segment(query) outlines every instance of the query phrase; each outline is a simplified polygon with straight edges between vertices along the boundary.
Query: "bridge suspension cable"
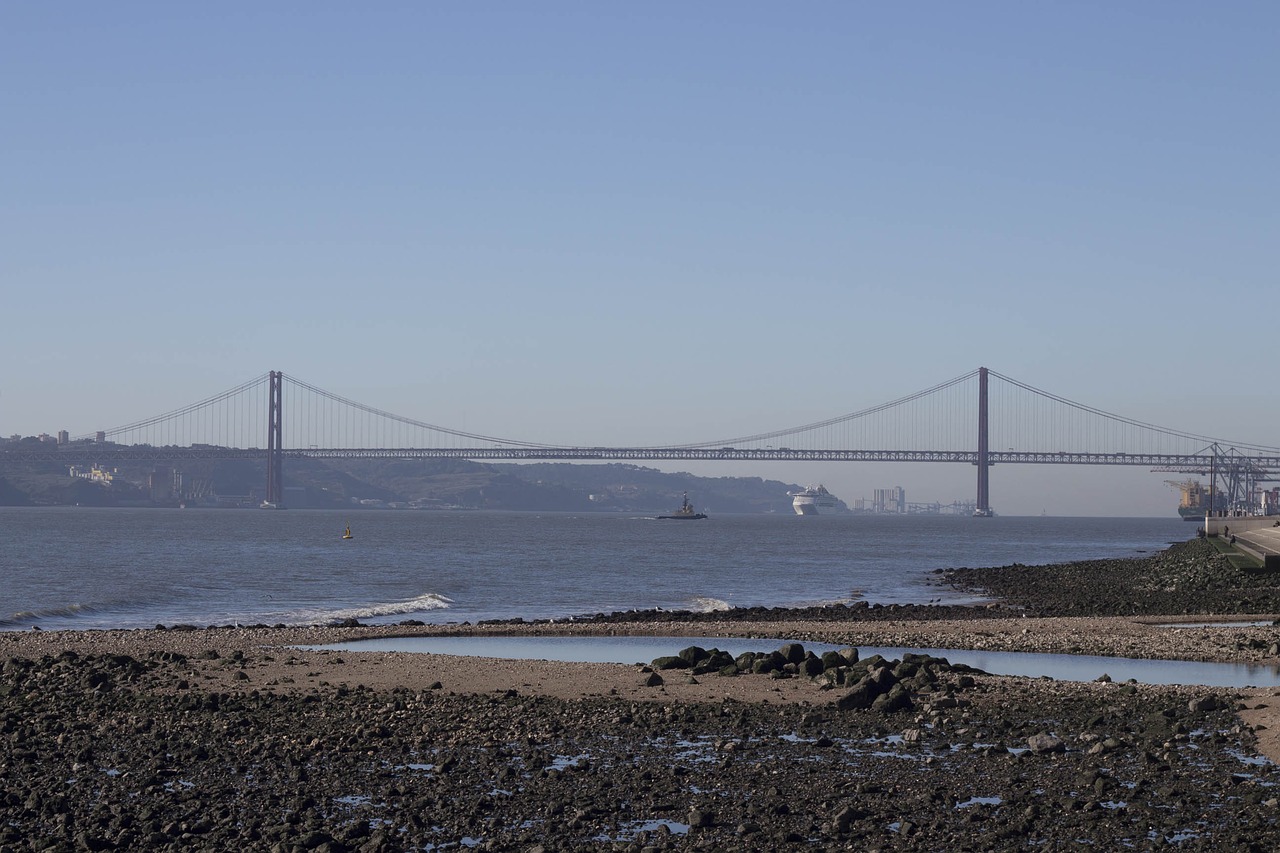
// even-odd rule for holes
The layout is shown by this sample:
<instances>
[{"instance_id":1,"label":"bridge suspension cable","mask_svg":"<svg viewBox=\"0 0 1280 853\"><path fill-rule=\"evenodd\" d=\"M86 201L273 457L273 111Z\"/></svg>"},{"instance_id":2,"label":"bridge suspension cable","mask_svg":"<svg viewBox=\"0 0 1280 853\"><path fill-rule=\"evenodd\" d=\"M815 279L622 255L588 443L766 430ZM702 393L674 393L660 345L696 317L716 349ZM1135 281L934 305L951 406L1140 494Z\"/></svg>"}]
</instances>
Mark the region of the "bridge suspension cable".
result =
<instances>
[{"instance_id":1,"label":"bridge suspension cable","mask_svg":"<svg viewBox=\"0 0 1280 853\"><path fill-rule=\"evenodd\" d=\"M201 410L210 410L216 405L237 397L252 389L265 385L270 374L263 374L257 377L216 395L165 413L102 431L107 438L124 434L142 432L166 423L178 421L193 415ZM94 438L96 433L74 436L74 440L84 440Z\"/></svg>"},{"instance_id":2,"label":"bridge suspension cable","mask_svg":"<svg viewBox=\"0 0 1280 853\"><path fill-rule=\"evenodd\" d=\"M1273 454L1280 452L1278 447L1252 443L1230 441L1162 426L1123 416L1065 398L996 372L990 370L990 376L1040 397L1079 411L1121 424L1172 438L1188 440L1204 445L1206 450L1215 445L1229 445L1239 448Z\"/></svg>"},{"instance_id":3,"label":"bridge suspension cable","mask_svg":"<svg viewBox=\"0 0 1280 853\"><path fill-rule=\"evenodd\" d=\"M722 440L696 443L674 446L682 449L705 448L752 443L801 434L847 423L903 406L937 394L976 377L979 371L975 370L966 374L931 387L888 402L855 412L799 426Z\"/></svg>"},{"instance_id":4,"label":"bridge suspension cable","mask_svg":"<svg viewBox=\"0 0 1280 853\"><path fill-rule=\"evenodd\" d=\"M321 398L364 413L368 415L416 428L476 441L522 447L552 449L561 449L566 446L495 437L444 427L402 416L369 406L327 391L297 378L286 374L285 377L292 385L310 392Z\"/></svg>"}]
</instances>

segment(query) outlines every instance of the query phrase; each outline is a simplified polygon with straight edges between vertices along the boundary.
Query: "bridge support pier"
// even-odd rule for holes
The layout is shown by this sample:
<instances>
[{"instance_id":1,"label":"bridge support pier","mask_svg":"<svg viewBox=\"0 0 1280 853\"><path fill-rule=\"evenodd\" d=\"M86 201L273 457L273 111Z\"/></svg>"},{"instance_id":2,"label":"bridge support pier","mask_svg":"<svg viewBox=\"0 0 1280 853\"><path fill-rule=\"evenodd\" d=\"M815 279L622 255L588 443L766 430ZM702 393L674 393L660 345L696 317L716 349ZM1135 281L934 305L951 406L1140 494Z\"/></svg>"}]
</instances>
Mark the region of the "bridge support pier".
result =
<instances>
[{"instance_id":1,"label":"bridge support pier","mask_svg":"<svg viewBox=\"0 0 1280 853\"><path fill-rule=\"evenodd\" d=\"M282 413L282 373L278 371L270 371L269 377L268 440L266 501L278 507L283 505L283 486Z\"/></svg>"}]
</instances>

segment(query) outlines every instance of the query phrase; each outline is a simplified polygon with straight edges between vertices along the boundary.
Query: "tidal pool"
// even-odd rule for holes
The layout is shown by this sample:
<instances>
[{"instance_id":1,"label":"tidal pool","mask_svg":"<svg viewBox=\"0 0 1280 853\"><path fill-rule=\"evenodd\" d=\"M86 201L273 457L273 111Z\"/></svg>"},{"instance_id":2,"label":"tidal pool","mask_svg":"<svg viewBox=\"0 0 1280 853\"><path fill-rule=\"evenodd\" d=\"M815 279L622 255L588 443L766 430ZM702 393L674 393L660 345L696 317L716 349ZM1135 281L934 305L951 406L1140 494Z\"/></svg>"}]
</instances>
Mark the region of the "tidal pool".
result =
<instances>
[{"instance_id":1,"label":"tidal pool","mask_svg":"<svg viewBox=\"0 0 1280 853\"><path fill-rule=\"evenodd\" d=\"M954 664L965 664L992 674L1050 678L1069 681L1092 681L1105 674L1115 681L1133 681L1149 684L1174 684L1219 687L1280 686L1280 667L1254 664L1135 659L1113 657L949 649L858 646L862 659L878 654L888 659L901 658L904 653L926 654L945 658ZM692 645L723 650L735 656L748 651L774 651L787 639L604 636L550 637L470 636L466 637L415 637L383 638L303 647L316 650L412 652L515 659L632 664L649 662ZM818 655L844 647L839 645L805 642L804 647Z\"/></svg>"}]
</instances>

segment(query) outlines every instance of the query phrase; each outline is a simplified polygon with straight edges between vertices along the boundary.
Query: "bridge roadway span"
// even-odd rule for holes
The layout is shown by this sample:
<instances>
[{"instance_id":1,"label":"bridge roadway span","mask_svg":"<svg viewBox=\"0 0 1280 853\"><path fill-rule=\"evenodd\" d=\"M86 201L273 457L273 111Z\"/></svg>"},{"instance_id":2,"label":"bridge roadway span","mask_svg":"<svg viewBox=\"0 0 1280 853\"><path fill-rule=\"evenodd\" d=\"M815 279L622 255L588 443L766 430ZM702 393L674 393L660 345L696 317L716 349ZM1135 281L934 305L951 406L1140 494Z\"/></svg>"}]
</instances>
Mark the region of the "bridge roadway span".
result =
<instances>
[{"instance_id":1,"label":"bridge roadway span","mask_svg":"<svg viewBox=\"0 0 1280 853\"><path fill-rule=\"evenodd\" d=\"M783 448L600 447L519 447L495 446L471 448L295 448L282 450L284 458L347 459L459 459L482 460L620 460L672 461L689 460L736 461L912 462L944 462L977 465L980 457L976 451L886 450L810 450ZM0 450L0 464L55 463L70 465L178 462L184 460L267 459L269 450L258 448L241 449L201 445L190 447L114 446L82 443L37 450ZM1178 454L993 451L987 454L989 465L1012 464L1115 465L1144 467L1161 471L1208 474L1214 464L1212 454ZM1280 456L1237 456L1232 461L1271 470L1280 469Z\"/></svg>"}]
</instances>

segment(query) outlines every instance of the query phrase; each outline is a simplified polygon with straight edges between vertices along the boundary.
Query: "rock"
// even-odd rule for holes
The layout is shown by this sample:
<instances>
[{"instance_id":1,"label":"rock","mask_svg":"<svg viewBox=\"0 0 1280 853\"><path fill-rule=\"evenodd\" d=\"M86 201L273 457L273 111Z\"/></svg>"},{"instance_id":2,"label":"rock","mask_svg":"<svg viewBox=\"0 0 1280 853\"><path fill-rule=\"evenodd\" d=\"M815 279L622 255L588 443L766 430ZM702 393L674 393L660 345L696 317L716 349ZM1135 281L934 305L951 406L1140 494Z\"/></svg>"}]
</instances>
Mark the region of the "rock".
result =
<instances>
[{"instance_id":1,"label":"rock","mask_svg":"<svg viewBox=\"0 0 1280 853\"><path fill-rule=\"evenodd\" d=\"M824 671L834 669L848 665L848 662L837 652L829 651L822 654L821 659Z\"/></svg>"},{"instance_id":2,"label":"rock","mask_svg":"<svg viewBox=\"0 0 1280 853\"><path fill-rule=\"evenodd\" d=\"M705 649L696 645L692 645L678 652L677 657L691 667L710 657L710 653Z\"/></svg>"},{"instance_id":3,"label":"rock","mask_svg":"<svg viewBox=\"0 0 1280 853\"><path fill-rule=\"evenodd\" d=\"M894 674L892 668L888 666L879 666L869 669L867 677L873 682L881 692L886 692L899 681L898 677Z\"/></svg>"},{"instance_id":4,"label":"rock","mask_svg":"<svg viewBox=\"0 0 1280 853\"><path fill-rule=\"evenodd\" d=\"M891 713L910 710L914 707L909 691L902 686L895 684L889 691L877 697L872 703L871 710L883 713Z\"/></svg>"},{"instance_id":5,"label":"rock","mask_svg":"<svg viewBox=\"0 0 1280 853\"><path fill-rule=\"evenodd\" d=\"M1203 713L1218 710L1221 706L1216 696L1212 694L1191 699L1188 704L1188 709L1193 713Z\"/></svg>"},{"instance_id":6,"label":"rock","mask_svg":"<svg viewBox=\"0 0 1280 853\"><path fill-rule=\"evenodd\" d=\"M852 823L858 816L857 810L849 806L845 806L838 811L834 816L831 823L832 828L836 833L841 834L847 833Z\"/></svg>"},{"instance_id":7,"label":"rock","mask_svg":"<svg viewBox=\"0 0 1280 853\"><path fill-rule=\"evenodd\" d=\"M839 711L860 710L870 709L873 703L880 693L873 681L867 678L863 678L850 690L838 699L836 705Z\"/></svg>"},{"instance_id":8,"label":"rock","mask_svg":"<svg viewBox=\"0 0 1280 853\"><path fill-rule=\"evenodd\" d=\"M799 664L800 669L800 673L808 677L815 677L822 674L824 670L824 665L822 660L809 653L803 661Z\"/></svg>"},{"instance_id":9,"label":"rock","mask_svg":"<svg viewBox=\"0 0 1280 853\"><path fill-rule=\"evenodd\" d=\"M784 644L779 648L778 653L784 658L787 663L800 664L805 658L805 650L802 644L794 642Z\"/></svg>"},{"instance_id":10,"label":"rock","mask_svg":"<svg viewBox=\"0 0 1280 853\"><path fill-rule=\"evenodd\" d=\"M1039 733L1029 737L1027 741L1028 747L1033 753L1042 754L1061 752L1065 751L1065 744L1063 740L1053 735L1046 733Z\"/></svg>"},{"instance_id":11,"label":"rock","mask_svg":"<svg viewBox=\"0 0 1280 853\"><path fill-rule=\"evenodd\" d=\"M76 837L76 847L82 850L95 851L102 851L110 849L115 846L109 841L99 836L91 834L87 832L79 832Z\"/></svg>"},{"instance_id":12,"label":"rock","mask_svg":"<svg viewBox=\"0 0 1280 853\"><path fill-rule=\"evenodd\" d=\"M656 687L664 685L664 678L656 672L651 672L643 683L645 687Z\"/></svg>"},{"instance_id":13,"label":"rock","mask_svg":"<svg viewBox=\"0 0 1280 853\"><path fill-rule=\"evenodd\" d=\"M755 674L768 674L780 668L772 656L766 656L762 657L757 657L752 661L751 672Z\"/></svg>"}]
</instances>

